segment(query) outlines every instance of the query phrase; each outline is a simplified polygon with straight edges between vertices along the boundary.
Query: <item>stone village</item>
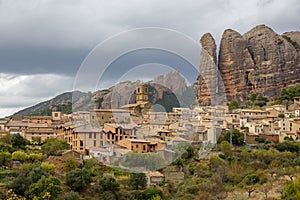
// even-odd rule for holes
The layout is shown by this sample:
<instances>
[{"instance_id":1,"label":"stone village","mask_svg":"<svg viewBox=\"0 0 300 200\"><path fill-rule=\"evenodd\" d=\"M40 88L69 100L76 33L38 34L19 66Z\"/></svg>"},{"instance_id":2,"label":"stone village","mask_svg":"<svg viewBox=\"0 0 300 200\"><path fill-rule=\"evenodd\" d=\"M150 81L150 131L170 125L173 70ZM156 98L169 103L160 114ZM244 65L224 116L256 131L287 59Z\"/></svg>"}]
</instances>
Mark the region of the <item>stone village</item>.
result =
<instances>
[{"instance_id":1,"label":"stone village","mask_svg":"<svg viewBox=\"0 0 300 200\"><path fill-rule=\"evenodd\" d=\"M136 103L123 106L118 109L96 109L89 111L82 111L74 112L69 115L62 114L61 112L53 111L51 116L14 116L0 120L0 135L3 136L9 134L19 134L34 144L39 144L47 138L52 137L67 141L69 149L87 158L93 157L105 164L110 164L114 163L129 152L145 153L150 152L159 152L170 165L174 160L174 152L168 147L184 142L194 145L209 144L216 145L219 135L234 128L244 133L245 139L245 144L249 145L257 143L256 138L260 137L274 143L280 143L287 137L298 140L300 135L300 98L295 98L293 103L288 109L283 105L266 106L261 109L237 109L229 110L227 106L198 106L192 109L188 108L173 108L173 112L155 112L151 110L151 106L148 100L148 86L144 84L136 86Z\"/></svg>"}]
</instances>

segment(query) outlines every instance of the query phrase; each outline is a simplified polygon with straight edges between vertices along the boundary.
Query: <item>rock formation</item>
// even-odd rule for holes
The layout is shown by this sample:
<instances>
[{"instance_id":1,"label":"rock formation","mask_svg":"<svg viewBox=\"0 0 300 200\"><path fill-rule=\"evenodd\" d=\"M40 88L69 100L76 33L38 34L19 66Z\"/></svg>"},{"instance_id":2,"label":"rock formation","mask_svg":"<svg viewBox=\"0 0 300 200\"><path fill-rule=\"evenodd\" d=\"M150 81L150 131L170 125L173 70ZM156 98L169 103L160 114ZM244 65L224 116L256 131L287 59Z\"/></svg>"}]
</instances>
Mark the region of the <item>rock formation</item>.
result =
<instances>
[{"instance_id":1,"label":"rock formation","mask_svg":"<svg viewBox=\"0 0 300 200\"><path fill-rule=\"evenodd\" d=\"M216 64L217 60L216 51L216 43L214 39L210 33L206 33L201 37L200 42L202 46L202 50L200 56L200 75L198 78L198 94L201 94L201 99L198 99L201 104L204 105L210 104L210 101L211 97L215 95L216 91L217 76L216 72L217 70Z\"/></svg>"},{"instance_id":2,"label":"rock formation","mask_svg":"<svg viewBox=\"0 0 300 200\"><path fill-rule=\"evenodd\" d=\"M300 82L300 48L299 44L300 38L300 32L286 32L282 36L276 33L270 28L264 25L259 25L249 31L243 35L233 30L229 29L225 30L222 36L219 51L219 57L217 65L221 78L215 87L220 87L219 85L223 82L226 95L228 100L235 99L242 101L246 100L250 93L258 93L272 98L277 97L280 93L281 88L293 85ZM213 38L208 37L206 33L200 40L202 46L211 56L215 55L215 50L210 45ZM207 102L207 93L201 93L198 89L198 100L200 104L205 100ZM198 88L205 87L202 83L198 82ZM203 62L201 59L200 74ZM208 71L201 76L209 74ZM211 73L215 73L213 69Z\"/></svg>"}]
</instances>

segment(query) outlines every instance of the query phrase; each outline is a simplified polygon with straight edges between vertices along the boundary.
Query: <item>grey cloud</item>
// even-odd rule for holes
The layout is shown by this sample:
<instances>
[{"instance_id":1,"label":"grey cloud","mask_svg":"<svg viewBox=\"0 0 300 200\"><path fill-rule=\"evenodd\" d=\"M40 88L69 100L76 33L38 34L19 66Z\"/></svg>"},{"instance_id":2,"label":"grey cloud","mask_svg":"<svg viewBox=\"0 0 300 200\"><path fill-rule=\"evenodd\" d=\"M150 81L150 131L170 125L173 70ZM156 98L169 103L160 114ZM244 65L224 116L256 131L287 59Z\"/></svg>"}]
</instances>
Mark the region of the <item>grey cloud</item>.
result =
<instances>
[{"instance_id":1,"label":"grey cloud","mask_svg":"<svg viewBox=\"0 0 300 200\"><path fill-rule=\"evenodd\" d=\"M26 75L13 76L5 74L1 74L0 79L0 93L2 94L0 97L0 110L5 108L22 107L32 105L48 99L53 97L53 95L61 93L65 91L72 91L73 78L69 77L50 74ZM8 76L10 78L4 78Z\"/></svg>"},{"instance_id":2,"label":"grey cloud","mask_svg":"<svg viewBox=\"0 0 300 200\"><path fill-rule=\"evenodd\" d=\"M170 1L152 0L103 1L93 0L89 1L79 0L47 0L43 1L29 0L25 1L11 0L0 0L0 84L14 80L18 80L24 84L7 85L8 91L1 90L3 95L0 100L0 115L18 107L32 104L48 97L52 97L59 92L70 88L69 82L67 87L63 85L67 82L64 77L74 76L82 62L90 51L98 44L113 35L133 28L148 27L160 27L173 29L189 36L197 42L203 33L210 31L219 43L223 30L227 28L231 28L243 33L259 24L266 24L279 33L292 30L299 30L300 0L256 0L250 1L228 0L204 0L199 1L187 0L183 1L177 0ZM143 61L140 57L127 57L123 64L133 65L137 61L141 64L145 64L150 60L146 57ZM122 71L121 67L127 68L117 64L110 73L105 75L111 79L103 80L108 87L116 72ZM55 74L59 75L55 82L44 82L40 80L41 74ZM159 64L170 66L175 64L171 62L165 63L163 57L156 60ZM22 75L32 75L31 78L27 77L26 81L17 79ZM10 91L17 91L13 96L15 100L10 100ZM40 85L33 84L32 77L35 77ZM118 43L109 50L118 49ZM129 77L134 77L136 73L132 73ZM149 40L154 39L152 35ZM144 75L142 78L147 79ZM11 109L4 108L11 107Z\"/></svg>"}]
</instances>

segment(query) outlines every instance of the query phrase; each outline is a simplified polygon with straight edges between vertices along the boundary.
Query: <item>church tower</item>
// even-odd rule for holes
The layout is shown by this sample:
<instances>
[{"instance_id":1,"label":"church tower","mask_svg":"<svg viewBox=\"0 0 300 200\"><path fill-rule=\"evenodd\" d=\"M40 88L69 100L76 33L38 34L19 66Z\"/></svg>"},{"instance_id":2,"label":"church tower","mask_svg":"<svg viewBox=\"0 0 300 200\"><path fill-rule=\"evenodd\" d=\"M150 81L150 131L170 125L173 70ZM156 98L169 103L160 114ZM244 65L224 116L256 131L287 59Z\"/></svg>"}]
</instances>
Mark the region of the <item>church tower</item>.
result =
<instances>
[{"instance_id":1,"label":"church tower","mask_svg":"<svg viewBox=\"0 0 300 200\"><path fill-rule=\"evenodd\" d=\"M136 88L136 103L139 104L144 103L148 103L148 85L144 84L140 84L142 85L138 85Z\"/></svg>"}]
</instances>

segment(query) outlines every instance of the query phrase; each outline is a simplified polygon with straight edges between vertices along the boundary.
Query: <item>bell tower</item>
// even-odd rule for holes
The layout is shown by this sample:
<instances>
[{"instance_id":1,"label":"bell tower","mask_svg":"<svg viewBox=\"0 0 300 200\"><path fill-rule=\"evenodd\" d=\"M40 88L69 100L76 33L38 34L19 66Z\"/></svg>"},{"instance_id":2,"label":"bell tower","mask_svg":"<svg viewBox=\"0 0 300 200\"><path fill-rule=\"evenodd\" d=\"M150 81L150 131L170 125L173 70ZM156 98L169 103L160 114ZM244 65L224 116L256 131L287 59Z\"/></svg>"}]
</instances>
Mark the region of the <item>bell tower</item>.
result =
<instances>
[{"instance_id":1,"label":"bell tower","mask_svg":"<svg viewBox=\"0 0 300 200\"><path fill-rule=\"evenodd\" d=\"M144 103L148 103L148 85L144 84L140 84L142 85L138 85L136 88L136 103L139 104Z\"/></svg>"}]
</instances>

